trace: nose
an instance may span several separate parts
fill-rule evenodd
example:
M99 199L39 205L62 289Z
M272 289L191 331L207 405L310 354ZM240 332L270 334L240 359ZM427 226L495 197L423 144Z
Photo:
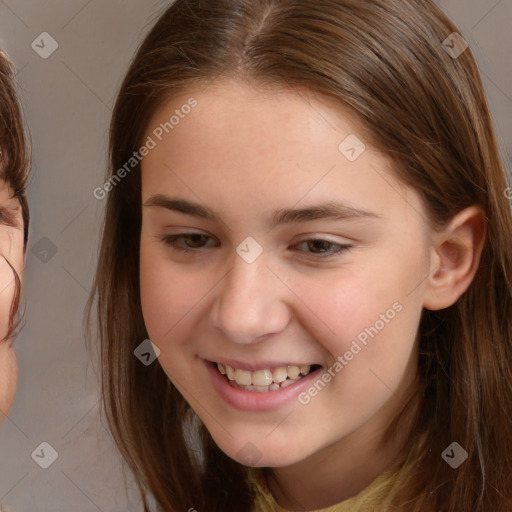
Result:
M268 335L280 332L289 324L291 317L290 310L287 301L289 291L282 281L267 266L266 260L262 254L255 262L248 263L236 254L230 259L231 269L216 288L217 292L212 309L212 316L215 327L222 331L224 337L232 342L247 344L255 342Z

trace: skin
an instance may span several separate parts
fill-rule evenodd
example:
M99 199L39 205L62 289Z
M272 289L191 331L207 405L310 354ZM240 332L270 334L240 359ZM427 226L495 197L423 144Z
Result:
M7 259L16 270L21 281L23 274L24 262L23 239L23 221L21 207L17 198L13 197L13 191L4 180L0 178L0 249L1 253L0 264L0 340L0 367L0 421L6 416L14 400L18 376L18 366L16 356L11 339L4 339L8 333L10 310L15 293L15 284L13 272L6 260Z
M302 90L263 91L228 79L172 99L155 113L148 127L146 137L193 96L199 105L142 160L142 205L155 193L195 201L220 213L221 221L203 219L157 206L143 206L140 272L142 309L149 336L161 351L159 363L204 423L220 448L229 456L243 464L241 449L251 441L262 455L255 465L274 468L270 487L279 505L290 510L314 509L333 505L360 492L391 464L398 454L409 422L402 423L396 440L384 446L381 434L417 381L417 333L422 308L439 309L452 305L469 286L477 267L486 229L481 212L476 206L463 211L440 234L431 231L419 194L394 178L390 160L367 144L366 151L352 163L337 148L350 133L364 141L364 130L357 120L330 99ZM348 350L357 335L372 325L398 300L403 309L305 406L293 400L275 411L242 412L225 403L213 388L203 362L221 357L245 361L286 361L319 363L326 369ZM376 213L380 218L352 220L317 219L269 228L268 221L275 209L315 205L327 201L340 201ZM237 254L236 247L250 235L263 247L262 255L250 265ZM303 242L315 237L352 248L328 259L319 259L323 248ZM208 238L179 238L174 245L190 250L180 254L161 240L163 236L191 232L203 234ZM336 246L326 245L327 253L335 252Z

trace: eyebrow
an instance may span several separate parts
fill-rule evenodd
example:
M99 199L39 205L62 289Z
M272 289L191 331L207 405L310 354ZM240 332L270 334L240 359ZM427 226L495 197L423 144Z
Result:
M382 216L370 211L338 202L331 201L322 204L295 209L287 208L277 210L273 212L270 223L273 227L280 225L323 219L344 220L381 219ZM214 221L220 221L220 215L214 211L197 203L182 199L170 197L160 194L152 195L142 206L149 207L159 207L197 217Z

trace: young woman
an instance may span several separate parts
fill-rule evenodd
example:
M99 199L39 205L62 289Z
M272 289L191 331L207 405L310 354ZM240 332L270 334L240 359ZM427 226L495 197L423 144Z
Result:
M6 416L13 400L16 388L18 369L13 344L16 329L20 319L16 319L21 293L21 281L23 272L28 235L29 213L26 197L26 188L28 173L30 168L29 153L26 142L21 114L14 83L14 68L5 54L0 49L0 263L0 421Z
M119 93L112 120L110 172L100 195L107 198L104 229L92 302L97 299L105 411L116 442L136 476L143 497L153 496L161 511L321 511L500 512L512 509L512 351L511 336L512 222L504 166L500 156L482 83L473 56L455 26L432 2L424 0L215 0L176 0L160 18L136 54Z

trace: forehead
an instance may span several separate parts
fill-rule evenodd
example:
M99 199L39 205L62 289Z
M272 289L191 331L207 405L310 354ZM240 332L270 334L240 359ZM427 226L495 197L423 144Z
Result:
M174 166L189 165L208 159L210 171L221 169L226 172L228 167L237 165L239 175L247 172L250 167L259 167L261 177L270 169L274 175L282 165L289 172L291 166L302 165L312 169L325 167L326 162L332 166L339 158L339 144L346 137L357 132L361 139L365 136L360 125L347 113L340 111L340 107L332 99L320 97L311 91L291 89L258 89L235 81L225 80L203 87L199 87L172 98L154 113L146 130L146 136L154 139L156 147L142 163L143 168L157 160L165 159Z
M233 128L241 136L250 131L254 135L261 135L263 140L270 142L272 133L279 132L279 137L275 140L283 145L293 136L301 138L318 125L333 130L350 133L357 132L362 138L369 139L369 133L364 125L354 113L335 99L306 88L269 86L254 86L235 80L223 79L204 86L197 86L166 101L155 113L150 121L146 131L149 135L163 123L168 123L167 129L162 135L167 139L173 138L183 129L183 125L194 123L194 119L199 118L205 130L213 127L218 134ZM286 132L278 131L283 127L287 128ZM194 101L193 109L187 106Z
M232 81L223 81L204 88L196 88L169 100L153 115L145 134L154 140L155 146L142 161L143 197L167 190L194 200L208 197L225 203L227 198L232 206L256 207L263 202L276 208L310 200L332 200L334 196L365 207L375 207L385 213L392 203L403 210L414 193L394 176L389 158L372 148L363 125L355 116L332 99L306 90L286 89L263 90Z

